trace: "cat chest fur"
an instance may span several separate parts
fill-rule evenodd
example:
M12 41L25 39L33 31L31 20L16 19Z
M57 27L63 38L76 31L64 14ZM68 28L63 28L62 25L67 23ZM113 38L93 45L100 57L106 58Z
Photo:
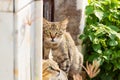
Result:
M66 45L66 41L64 37L62 41L57 48L53 47L49 48L50 47L45 48L44 52L46 53L49 52L50 49L52 49L52 52L53 60L57 62L60 68L67 73L69 71L71 62L70 56L67 44ZM44 58L48 58L48 55L44 54ZM45 47L45 46L44 45L44 47Z

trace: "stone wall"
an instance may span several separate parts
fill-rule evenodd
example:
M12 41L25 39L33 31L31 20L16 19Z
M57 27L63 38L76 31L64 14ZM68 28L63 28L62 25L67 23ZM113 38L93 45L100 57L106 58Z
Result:
M55 13L54 17L55 21L59 21L63 20L67 17L69 17L69 22L68 26L67 31L70 32L70 33L76 44L77 45L79 45L78 36L79 35L81 30L80 29L80 24L82 11L81 7L82 5L81 1L75 0L55 0L55 12L53 13Z

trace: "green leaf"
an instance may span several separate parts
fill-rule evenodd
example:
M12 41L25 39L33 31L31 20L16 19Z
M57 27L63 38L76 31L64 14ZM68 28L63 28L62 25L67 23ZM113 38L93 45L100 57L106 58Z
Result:
M104 15L104 12L100 10L94 10L95 15L99 20L100 21L101 21Z
M114 68L113 71L118 70L116 69L120 69L120 66L117 60L115 60L113 64L114 64Z
M98 53L102 53L101 46L100 44L93 44L93 46L92 46L94 51L96 51Z
M102 78L99 80L113 80L112 77L114 77L105 72L103 72L100 77Z
M112 69L112 64L106 63L105 64L105 69L110 70Z
M108 56L112 54L112 50L110 49L108 49L104 51L104 55Z
M120 31L120 29L114 25L109 25L110 28L115 31L118 32Z
M116 37L116 35L114 34L109 34L110 39L114 40Z
M109 47L110 46L114 46L118 45L118 42L114 40L108 40Z
M104 34L105 34L105 33L104 29L100 26L98 30L97 28L97 32L96 30L95 35L100 36L98 35Z
M95 59L95 58L99 59L97 58L101 59L102 65L101 63L101 67L100 65L101 70L100 74L96 76L93 80L112 80L117 79L115 80L120 80L120 76L119 78L115 76L119 76L120 70L120 0L88 0L89 2L88 6L86 8L86 24L84 29L84 33L87 37L87 39L83 40L83 41L86 46L85 62L86 61L91 61ZM114 72L112 71L115 70Z
M120 80L120 73L118 76L118 80Z
M116 50L112 51L111 59L114 64L114 61L116 61L116 59L119 59L120 58L120 50L119 51L116 51ZM113 60L115 60L113 61ZM120 63L120 62L119 62Z
M99 55L96 53L94 53L90 56L89 56L87 60L91 62L96 59L98 59Z
M92 14L94 11L94 7L92 6L87 6L86 9L86 15Z
M95 38L94 33L90 33L88 36L92 42Z
M89 5L91 2L91 0L88 0Z
M98 38L94 38L93 42L92 40L93 44L99 44L99 39Z
M79 37L79 39L84 40L88 37L84 34L81 34Z
M108 60L108 57L107 56L103 56L104 59Z
M106 0L105 1L101 1L102 4L107 5L108 5L109 2Z

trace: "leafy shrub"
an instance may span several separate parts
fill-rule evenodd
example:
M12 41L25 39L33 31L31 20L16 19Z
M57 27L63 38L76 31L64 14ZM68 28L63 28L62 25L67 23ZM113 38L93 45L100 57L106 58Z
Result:
M85 62L87 61L91 62L95 59L97 59L101 61L101 71L98 76L93 79L94 80L120 80L120 1L118 0L89 0L89 4L86 8L86 25L84 29L84 33L80 35L80 39L83 40L83 45L87 46L86 47Z

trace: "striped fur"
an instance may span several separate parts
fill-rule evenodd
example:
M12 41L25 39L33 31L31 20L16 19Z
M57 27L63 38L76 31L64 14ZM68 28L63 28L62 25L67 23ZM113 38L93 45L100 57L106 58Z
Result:
M83 55L80 53L75 45L75 44L71 36L67 31L66 33L67 22L68 24L68 19L63 20L65 21L57 22L50 22L44 19L43 31L44 45L44 59L48 59L49 51L51 47L52 50L53 60L57 62L60 68L61 69L67 73L65 74L71 75L69 76L73 76L75 74L80 73L81 69L81 66L79 66L83 64Z

